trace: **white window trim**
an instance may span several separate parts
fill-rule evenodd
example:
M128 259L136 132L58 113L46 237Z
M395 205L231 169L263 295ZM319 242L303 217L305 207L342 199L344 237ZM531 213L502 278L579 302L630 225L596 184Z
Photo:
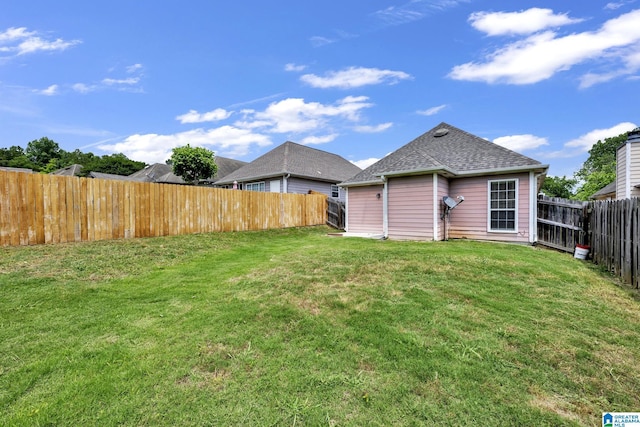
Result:
M487 228L488 232L492 233L511 234L517 234L519 227L518 223L519 209L519 178L508 178L506 179L488 180L487 189ZM491 226L491 184L495 182L504 182L507 181L515 181L515 214L514 229L512 230L492 229Z
M259 182L244 183L244 189L247 191L251 191L266 192L266 183L263 181ZM247 187L251 187L255 185L259 185L258 186L262 185L263 190L255 190L247 188Z
M330 191L332 199L333 198L340 198L340 190L337 184L331 184ZM337 193L337 196L333 197L334 189L335 187L335 193Z

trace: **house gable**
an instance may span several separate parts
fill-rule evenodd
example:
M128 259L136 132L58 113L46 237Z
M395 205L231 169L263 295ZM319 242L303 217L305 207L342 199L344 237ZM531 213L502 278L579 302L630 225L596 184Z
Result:
M523 242L533 242L535 238L536 194L543 180L548 166L445 123L441 124L405 145L340 185L347 189L347 231L351 232L363 227L357 218L366 218L367 212L375 209L378 205L368 196L365 204L361 195L371 193L369 188L382 189L382 224L385 236L397 239L428 240L439 240L450 237ZM446 195L464 201L446 215L443 199ZM508 197L501 192L491 195L489 191L492 181L509 187ZM502 205L494 198L505 196L508 209L495 207ZM351 203L352 197L357 199L358 203Z

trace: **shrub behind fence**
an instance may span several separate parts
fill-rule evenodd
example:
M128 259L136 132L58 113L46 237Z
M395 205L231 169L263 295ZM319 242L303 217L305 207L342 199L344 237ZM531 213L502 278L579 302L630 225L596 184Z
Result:
M309 195L254 192L213 188L71 177L0 171L0 246L11 246L158 236L227 231L242 231L317 225L325 224L327 219L326 196L314 194Z

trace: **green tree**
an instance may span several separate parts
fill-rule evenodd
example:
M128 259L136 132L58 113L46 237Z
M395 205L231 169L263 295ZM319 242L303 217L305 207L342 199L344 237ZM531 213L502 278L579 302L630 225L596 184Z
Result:
M101 157L93 156L87 164L83 164L82 175L87 176L91 171L119 175L129 175L140 170L146 166L145 162L140 162L129 159L123 153L117 153L119 154L106 155Z
M202 147L191 147L188 143L186 146L173 148L170 160L174 174L183 178L188 183L197 185L199 179L205 179L213 176L217 171L217 166L215 162L214 155L212 151Z
M586 200L595 192L614 181L616 177L616 156L617 148L627 140L627 132L614 137L605 138L604 141L599 140L589 151L589 158L586 160L581 169L576 172L574 176L581 184L576 193L575 197L579 200Z
M0 148L0 166L33 169L34 167L33 163L29 161L22 147L18 146L12 146L8 148Z
M561 198L570 199L573 197L573 188L578 183L576 179L567 178L566 176L560 177L552 177L546 176L541 188L541 192L550 197L557 197Z
M27 158L35 165L35 169L40 170L44 169L52 159L60 159L61 155L61 150L58 144L54 141L46 137L42 137L41 139L35 140L29 142L25 151Z

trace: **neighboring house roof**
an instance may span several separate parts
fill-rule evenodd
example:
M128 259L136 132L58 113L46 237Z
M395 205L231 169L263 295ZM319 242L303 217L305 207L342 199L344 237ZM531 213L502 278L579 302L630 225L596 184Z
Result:
M25 168L7 167L0 167L0 170L15 172L32 173L34 173L32 169Z
M453 177L486 175L490 174L532 170L543 172L547 171L548 165L543 165L537 161L450 125L443 122L437 126L370 166L358 174L341 183L343 187L382 183L381 176L397 176L439 172L446 176Z
M142 182L159 182L158 180L163 177L172 172L172 168L170 165L159 163L155 163L144 168L128 176L130 180ZM176 178L180 179L180 183L185 183L180 178L176 177Z
M145 167L145 168L128 176L134 181L178 184L186 184L183 179L172 172L172 166L166 164L156 163ZM219 176L223 176L229 174L248 163L241 161L218 156L215 156L215 161L218 169L214 177L204 180L206 182L214 180Z
M80 172L83 167L82 165L78 164L72 164L72 165L59 169L51 173L52 175L67 176L77 176Z
M94 178L100 179L121 180L126 181L130 181L129 177L128 176L112 174L96 172L92 171L93 172L89 172L89 177Z
M288 141L259 157L241 168L217 181L216 184L231 184L235 181L241 182L254 181L276 176L289 175L300 178L337 183L345 180L361 171L358 167L341 156Z
M604 199L608 197L615 198L616 196L616 181L614 181L593 194L588 198L593 199Z

